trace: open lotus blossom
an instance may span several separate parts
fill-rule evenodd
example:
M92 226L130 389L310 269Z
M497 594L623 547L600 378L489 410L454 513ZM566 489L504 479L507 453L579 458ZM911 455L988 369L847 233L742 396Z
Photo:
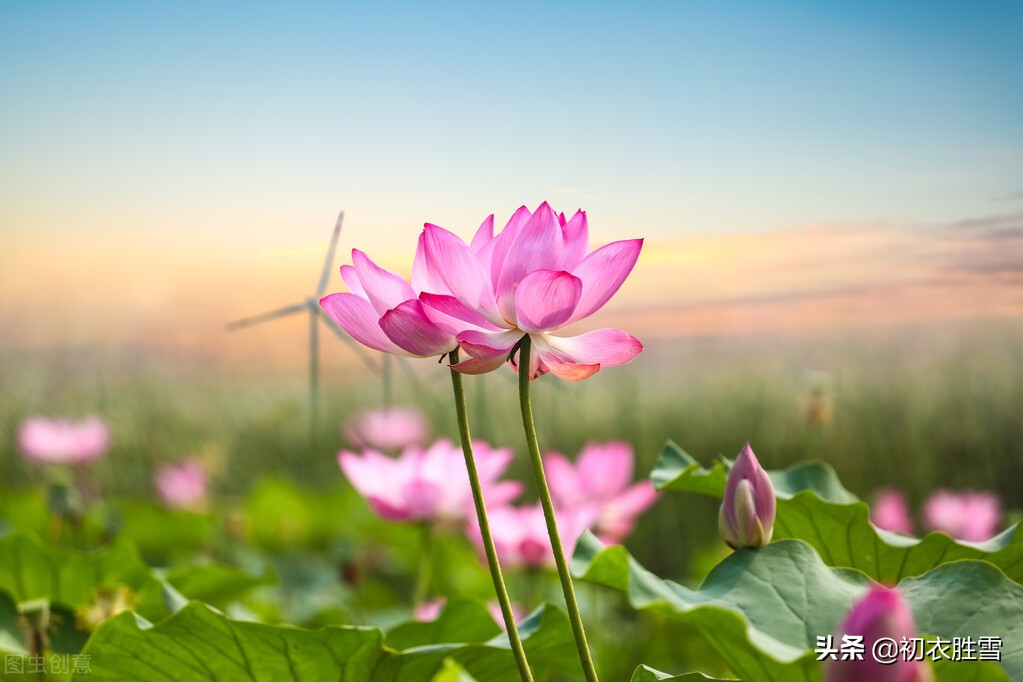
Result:
M434 621L439 617L447 602L445 598L437 598L423 603L415 607L413 616L415 620L423 622ZM491 616L502 629L506 628L499 601L493 600L486 603L486 607ZM520 605L512 603L511 607L513 616L516 621L520 621L526 614Z
M503 568L528 567L554 567L555 561L542 507L538 504L524 507L498 506L489 512L489 521L499 561ZM592 507L580 507L572 509L562 509L557 512L557 524L564 547L570 553L581 535L592 523L597 511ZM478 524L474 518L467 527L467 534L482 551L480 532Z
M77 422L64 419L52 419L41 417L33 417L21 422L18 438L20 447L25 457L36 462L59 464L82 464L91 462L103 456L109 448L110 438L108 427L100 418L93 416Z
M393 451L400 450L408 446L424 444L429 434L429 426L426 419L420 411L412 407L393 407L376 410L369 410L354 414L344 422L343 431L348 442L354 447Z
M862 637L864 655L857 660L841 660L841 655L836 653L826 661L823 673L823 682L931 682L934 676L926 660L905 660L901 657L885 663L877 661L871 653L878 639L889 638L898 643L917 636L912 613L897 590L874 585L851 609L834 634L834 642L841 643L844 637Z
M742 547L756 548L769 543L772 536L776 512L776 503L774 487L768 474L761 466L748 442L743 447L728 474L723 501L719 515L719 528L727 544L734 549Z
M878 528L911 536L913 532L913 522L910 516L905 498L901 491L893 488L885 488L878 492L876 499L871 508L871 520Z
M973 542L979 542L989 539L995 535L1001 517L999 497L990 492L965 492L960 495L947 490L938 490L925 502L923 510L924 524L929 530L943 531L956 539Z
M201 463L194 459L186 459L175 465L170 464L160 467L155 478L155 486L162 501L167 507L176 508L193 509L202 507L206 503L207 493L207 480L205 471Z
M469 244L443 228L428 223L421 235L412 274L412 287L419 291L427 319L445 329L455 330L457 343L471 357L453 366L460 372L475 374L492 371L508 361L520 339L528 333L532 340L528 374L532 380L548 371L566 380L581 380L598 371L601 366L627 364L642 350L642 343L618 329L601 329L572 337L559 337L553 333L594 314L616 293L635 265L643 243L641 238L614 242L587 253L589 237L586 213L580 210L569 220L555 213L545 201L532 213L524 206L516 211L501 232L495 236L493 215L485 219Z
M633 530L636 518L658 498L650 481L644 481L631 485L634 467L634 453L630 444L623 442L611 442L605 444L591 443L584 446L574 465L560 453L553 452L546 455L544 461L553 498L558 508L571 508L584 507L594 509L597 515L590 529L606 544L620 544Z
M360 343L379 351L411 357L425 357L441 355L457 348L455 336L461 325L438 324L427 317L417 291L401 276L377 265L362 251L352 249L353 265L342 266L340 270L342 278L350 291L330 294L320 299L320 305L327 315Z
M382 518L393 521L432 521L462 523L474 510L471 490L461 448L446 439L440 439L427 448L408 446L397 459L368 448L361 455L348 451L341 451L338 456L339 465L350 482ZM507 504L521 493L522 483L498 480L512 459L514 453L508 448L493 448L484 441L473 441L474 453L483 491L488 504Z

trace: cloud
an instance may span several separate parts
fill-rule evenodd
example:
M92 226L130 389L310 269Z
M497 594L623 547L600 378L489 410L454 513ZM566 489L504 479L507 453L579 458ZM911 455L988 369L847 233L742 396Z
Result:
M1020 190L997 196L991 198L990 201L995 202L1023 201L1023 189Z
M695 237L648 244L633 277L615 302L614 310L653 334L692 333L707 334L830 327L848 327L983 315L1023 315L1023 212L924 225L905 225L882 222L814 224L769 232Z

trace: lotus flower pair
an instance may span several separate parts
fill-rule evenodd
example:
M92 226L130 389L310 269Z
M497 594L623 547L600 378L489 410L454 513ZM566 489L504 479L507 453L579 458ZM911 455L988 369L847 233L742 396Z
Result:
M1001 519L999 499L993 493L969 491L959 494L943 489L937 491L928 498L923 507L923 525L928 530L945 532L952 537L963 541L976 542L987 540L995 534ZM871 520L879 528L908 535L913 534L913 523L905 497L898 489L887 488L879 491L871 510Z
M587 215L581 210L569 220L543 203L533 213L523 206L516 211L500 233L495 235L493 215L484 220L469 244L443 228L427 223L419 239L409 283L397 274L376 265L361 251L353 250L353 264L341 267L341 276L351 292L330 294L319 301L327 314L358 341L379 351L418 357L441 355L461 347L470 357L452 366L458 371L470 374L490 372L510 360L521 338L528 333L532 340L528 371L531 380L549 371L566 380L583 380L604 366L629 363L643 348L635 338L617 329L602 329L571 337L554 336L556 332L595 313L615 294L634 267L642 246L642 239L613 242L589 253Z

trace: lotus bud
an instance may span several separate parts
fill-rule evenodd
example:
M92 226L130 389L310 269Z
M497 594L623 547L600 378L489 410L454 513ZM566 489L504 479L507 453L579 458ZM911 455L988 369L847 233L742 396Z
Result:
M756 548L769 543L772 536L776 510L775 494L773 485L765 470L760 465L747 441L736 459L728 475L723 501L719 515L719 529L726 543L735 550L742 547Z
M827 661L823 673L824 682L857 682L863 680L874 682L933 682L933 674L926 660L904 660L900 657L880 663L872 654L876 642L881 639L890 639L897 643L917 635L911 611L897 590L874 585L849 611L836 633L835 641L840 642L845 638L862 637L863 654L847 660L832 658Z

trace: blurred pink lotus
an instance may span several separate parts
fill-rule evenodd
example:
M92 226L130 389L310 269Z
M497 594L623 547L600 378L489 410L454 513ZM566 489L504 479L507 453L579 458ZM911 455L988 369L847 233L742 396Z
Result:
M636 518L656 500L658 496L649 480L631 485L634 467L634 453L630 444L623 442L610 442L605 444L591 443L584 446L574 465L560 453L553 452L546 455L544 461L552 496L557 507L569 509L581 507L595 510L596 516L591 529L606 544L620 544L633 530Z
M984 541L994 536L1001 517L999 497L990 492L966 492L959 494L946 490L938 490L925 502L923 510L925 527L930 530L943 531L957 539L972 542Z
M871 520L878 528L907 535L913 535L913 522L910 516L906 500L902 492L894 488L885 488L878 492L874 504L871 508Z
M864 654L861 660L838 660L828 659L824 665L823 682L930 682L934 677L927 661L907 661L900 658L891 664L878 662L871 654L875 643L882 638L890 638L898 643L917 635L911 611L897 590L874 585L851 609L836 631L834 637L835 647L840 646L843 636L861 636Z
M446 328L456 330L458 345L471 356L453 367L460 372L475 374L492 371L508 361L517 343L527 333L533 338L529 369L531 380L549 371L563 379L580 381L607 365L620 365L633 360L643 348L641 342L618 329L601 329L573 337L556 337L552 333L594 314L616 293L635 265L644 241L638 239L614 242L587 254L589 237L586 214L579 210L571 220L556 214L545 201L532 214L525 206L518 208L499 235L493 233L494 222L492 214L481 225L469 245L449 231L428 223L420 237L412 279L430 320Z
M155 486L162 501L167 507L187 509L193 509L200 508L205 504L207 496L207 484L206 475L202 465L197 459L186 459L176 465L170 464L162 466L158 469L155 479Z
M428 437L429 427L427 420L420 411L412 407L394 407L360 412L353 415L344 422L343 432L348 441L353 447L396 451L412 445L422 445Z
M471 490L461 448L446 439L440 439L426 449L416 446L408 446L398 458L392 458L372 449L365 450L361 455L348 451L341 451L338 456L339 465L350 482L382 518L393 521L442 521L463 522L474 510ZM484 441L472 441L479 476L488 506L507 504L521 493L522 483L498 480L512 459L514 453L508 448L493 448Z
M103 456L109 448L110 438L108 427L100 418L93 416L77 422L64 419L52 419L41 417L33 417L23 421L19 430L19 445L25 457L36 462L63 464L82 464L91 462Z
M413 614L414 621L429 622L437 619L441 613L446 604L446 598L439 598L423 602L415 606Z
M499 561L502 568L555 566L555 561L548 534L542 507L538 504L526 507L495 507L489 511L489 520ZM557 525L563 545L569 556L582 533L592 524L597 513L594 507L580 507L572 509L561 509L556 512ZM468 535L482 552L481 534L477 521L473 518L467 529Z

